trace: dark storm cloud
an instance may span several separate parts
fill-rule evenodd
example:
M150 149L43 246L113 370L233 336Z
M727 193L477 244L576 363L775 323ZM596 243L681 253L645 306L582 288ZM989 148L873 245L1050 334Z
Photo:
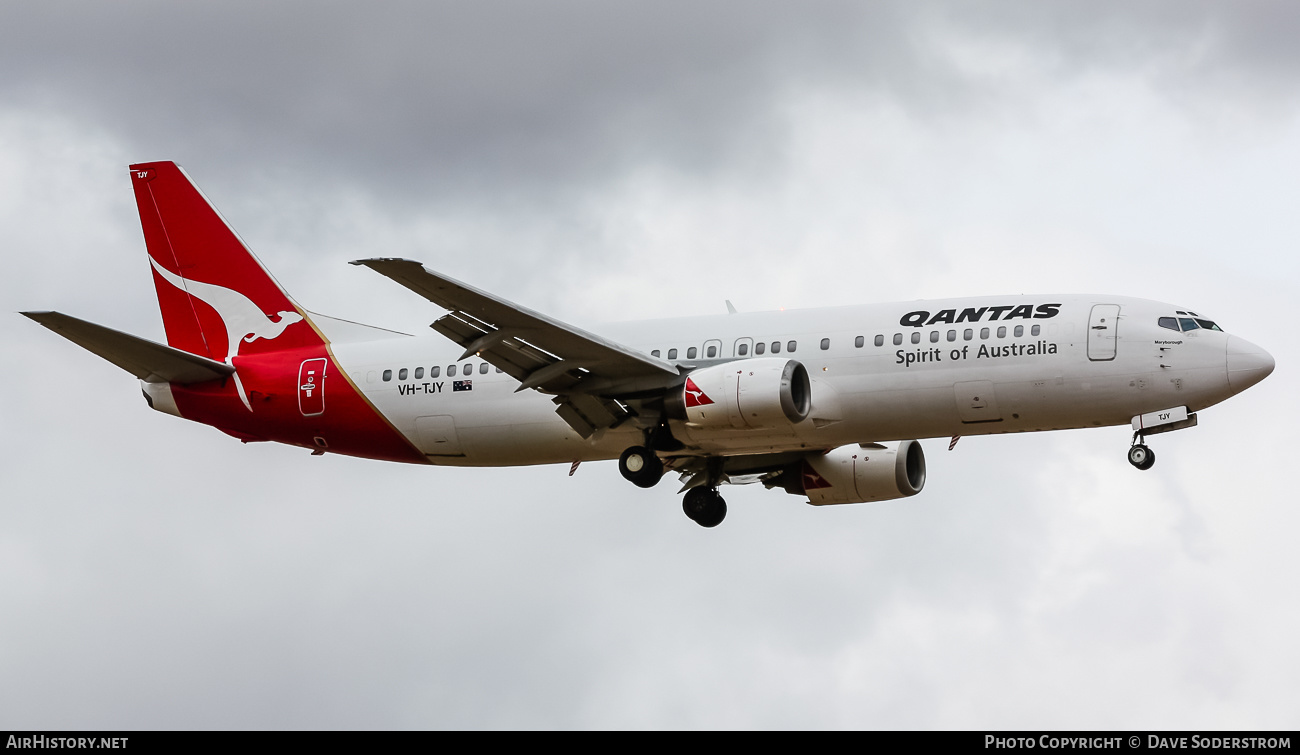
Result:
M1279 3L1233 4L1141 3L1108 10L1091 3L960 3L920 6L910 3L669 3L499 2L464 4L229 3L198 5L139 3L31 3L8 9L0 36L0 93L6 101L59 109L118 134L142 156L202 160L246 172L250 166L341 174L379 186L461 194L502 192L502 186L560 189L650 162L693 171L719 169L749 151L779 162L782 128L777 112L782 93L821 87L878 90L914 109L938 111L984 104L1001 82L972 80L954 68L935 29L996 46L1020 46L1036 53L1045 67L1069 72L1097 65L1134 66L1153 56L1173 59L1175 72L1232 77L1239 70L1267 69L1274 78L1288 79L1296 73L1295 10Z
M777 114L782 93L828 87L878 91L923 112L985 104L1002 83L974 81L953 66L935 28L994 46L1019 46L1033 51L1047 69L1070 72L1096 65L1133 66L1164 55L1179 75L1210 71L1218 78L1263 68L1276 80L1293 80L1298 54L1291 43L1298 13L1281 3L1203 4L1160 2L1101 8L1092 3L744 3L384 3L233 3L210 4L56 2L9 7L0 32L0 94L7 102L57 109L117 134L145 159L202 160L246 173L251 166L363 178L376 187L429 189L450 195L500 192L505 185L556 190L648 163L695 171L719 169L749 151L779 162L783 124Z
M852 6L835 4L738 6L679 4L519 3L351 5L234 3L203 6L86 3L28 6L10 12L0 37L5 99L72 109L88 120L106 123L146 154L182 152L236 155L239 162L270 161L308 167L324 161L375 180L481 189L505 176L559 181L626 161L654 160L699 167L713 164L766 123L767 97L807 50L851 47L861 22ZM888 34L871 47L886 55Z

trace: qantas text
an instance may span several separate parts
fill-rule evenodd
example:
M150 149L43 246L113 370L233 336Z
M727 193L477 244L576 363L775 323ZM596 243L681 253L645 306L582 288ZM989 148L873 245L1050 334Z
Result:
M1025 319L1043 319L1055 317L1059 312L1061 303L1050 303L1035 305L1028 304L996 306L964 309L959 312L955 309L944 309L932 314L928 311L916 311L905 314L900 320L900 326L922 327L941 323L950 324L969 322L979 322L986 319L990 321L1020 318Z

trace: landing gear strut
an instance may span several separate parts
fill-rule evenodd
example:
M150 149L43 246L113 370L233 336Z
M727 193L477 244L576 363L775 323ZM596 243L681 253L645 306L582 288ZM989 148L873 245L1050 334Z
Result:
M683 512L691 519L701 526L708 528L715 527L722 522L726 515L727 509L725 501L716 489L701 486L692 488L686 492L683 501Z
M1134 440L1128 452L1128 461L1135 467L1140 470L1146 470L1151 468L1155 462L1155 452L1145 445L1144 439L1140 433L1134 435Z
M664 468L662 462L653 451L643 446L634 446L625 450L619 458L619 471L625 479L642 488L649 488L655 486L663 476Z

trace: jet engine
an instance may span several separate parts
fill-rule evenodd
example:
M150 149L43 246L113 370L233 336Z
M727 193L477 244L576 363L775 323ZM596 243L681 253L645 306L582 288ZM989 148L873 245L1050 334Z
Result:
M744 360L698 369L689 373L680 388L670 391L665 402L669 416L687 422L692 426L711 429L745 429L779 427L796 424L808 416L811 406L811 394L808 373L802 364L794 360L770 357Z
M810 504L819 505L874 502L915 495L923 489L926 475L925 459L920 442L907 439L893 448L876 444L843 446L822 454L810 454L800 461L785 468L780 475L765 482L768 487L781 487L791 494L808 496Z

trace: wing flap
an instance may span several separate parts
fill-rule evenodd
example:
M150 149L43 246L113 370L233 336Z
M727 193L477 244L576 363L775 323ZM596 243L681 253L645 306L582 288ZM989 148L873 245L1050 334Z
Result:
M672 365L431 271L416 261L381 257L351 262L375 270L450 312L431 324L431 328L466 349L463 358L475 354L521 382L518 390L532 389L555 395L556 413L585 438L624 421L631 413L615 396L665 387L679 375Z
M453 312L434 322L430 327L467 350L462 359L474 354L481 356L504 372L521 381L537 370L559 361L557 357L534 347L509 332L494 327L461 312Z
M478 334L464 341L452 338L464 347L491 331L501 331L504 339L526 344L557 359L587 362L593 365L591 371L608 378L636 378L659 375L670 379L678 374L672 366L655 358L541 314L430 270L418 262L402 259L378 258L354 261L350 264L362 265L390 278L441 307L450 310L463 325L471 323L480 329ZM446 324L464 339L469 333ZM434 327L440 332L453 337L441 328Z
M39 312L22 312L22 314L65 338L131 373L146 382L158 383L165 382L181 384L197 383L224 378L235 372L233 366L57 312Z

